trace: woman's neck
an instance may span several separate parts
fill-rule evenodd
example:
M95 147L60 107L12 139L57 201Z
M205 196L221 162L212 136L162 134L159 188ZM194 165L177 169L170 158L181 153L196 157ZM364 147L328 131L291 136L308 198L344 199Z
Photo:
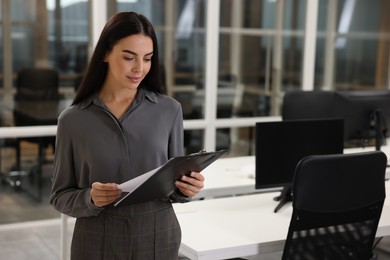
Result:
M126 112L131 105L138 91L134 91L127 89L116 90L104 88L99 92L99 97L101 100L110 111L114 114L116 118L120 119Z

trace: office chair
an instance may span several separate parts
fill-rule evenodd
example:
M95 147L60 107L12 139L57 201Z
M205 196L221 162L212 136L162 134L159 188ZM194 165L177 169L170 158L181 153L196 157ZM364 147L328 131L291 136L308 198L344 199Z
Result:
M56 70L49 68L25 68L20 70L17 75L16 86L17 91L14 97L15 102L34 102L51 101L55 101L60 100L61 97L59 93L59 74ZM38 165L46 162L44 154L44 150L50 146L51 146L54 154L55 137L31 137L27 138L17 138L15 170L21 171L21 142L26 141L32 143L38 144ZM36 123L14 109L13 114L15 126L26 126L35 125Z
M60 99L59 90L58 92L59 84L59 75L57 71L53 69L49 68L39 68L36 67L32 68L25 68L20 70L17 75L16 84L17 92L14 99L17 101L35 101L52 100L56 100Z
M331 91L289 91L291 92L286 92L283 98L282 115L283 120L309 119L320 118L330 118L335 117L333 109L335 100L335 92Z
M282 259L319 260L337 260L352 259L357 260L372 259L372 253L375 236L385 197L385 171L387 159L385 153L378 151L361 153L309 156L302 159L297 165L293 182L293 212L283 253Z
M55 69L47 68L25 68L19 71L17 75L17 79L16 84L17 92L14 98L15 101L31 102L52 101L58 101L61 97L59 93L59 73ZM14 110L14 120L15 126L28 126L34 124L34 122L30 122L27 118L24 117ZM52 145L54 147L55 138L53 137L43 139L44 146ZM20 139L18 140L24 140L32 142L37 143L39 142L39 138L26 138Z

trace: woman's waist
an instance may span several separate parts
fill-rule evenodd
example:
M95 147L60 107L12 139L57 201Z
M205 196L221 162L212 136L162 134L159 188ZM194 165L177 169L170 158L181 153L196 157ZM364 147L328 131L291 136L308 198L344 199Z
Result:
M170 208L172 208L171 202L168 200L155 200L146 202L127 205L119 205L115 207L111 205L105 208L101 213L102 214L106 214L111 215L129 217L127 216L141 215L153 213L159 211Z

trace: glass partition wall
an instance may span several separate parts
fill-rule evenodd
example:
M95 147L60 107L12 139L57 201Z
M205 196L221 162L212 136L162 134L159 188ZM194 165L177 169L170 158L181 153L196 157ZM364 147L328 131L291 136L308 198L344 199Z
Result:
M221 143L226 143L231 150L232 155L248 155L249 149L242 149L241 146L250 147L252 141L238 132L236 128L252 128L255 121L272 120L279 116L282 98L285 91L297 89L373 89L388 88L389 30L386 26L387 17L380 13L386 1L378 1L372 5L363 0L295 1L220 0L218 4L205 1L165 1L161 21L166 23L159 29L165 37L161 42L166 43L167 48L162 49L162 53L170 53L175 63L169 67L172 60L168 61L166 78L172 95L182 103L185 117L189 126L187 131L190 138L192 120L197 119L199 124L205 123L203 138L204 142L191 140L186 147L191 152L202 147L194 147L189 143L197 143L211 149L219 149ZM155 5L154 1L117 1L121 11L132 10L142 10L141 4ZM210 76L207 61L211 54L217 59L217 70ZM213 42L207 42L206 32L208 28L217 28L218 38ZM207 106L205 93L212 93L216 96L211 108ZM315 56L315 61L312 67L305 63L305 55ZM307 35L308 24L317 24L315 34ZM219 8L213 14L219 13L219 17L207 16L209 8ZM313 54L308 53L307 40L313 36L312 43ZM373 12L363 12L366 6ZM150 13L150 17L155 20L155 13ZM212 124L208 120L208 116L212 117ZM193 134L197 139L200 134ZM227 137L230 142L223 142ZM119 11L113 7L109 10ZM308 77L313 79L304 82ZM370 84L362 83L371 80ZM165 64L168 57L165 54ZM373 18L372 13L378 14ZM204 31L204 24L208 25ZM187 27L186 33L182 32ZM206 54L211 49L210 54Z
M122 11L137 11L148 17L155 26L160 50L161 76L169 94L182 104L184 116L185 137L185 152L189 153L204 149L211 150L230 148L229 156L254 155L253 131L256 122L279 120L283 96L286 91L300 89L344 90L379 89L389 89L389 74L390 18L385 12L390 6L389 1L345 0L139 0L0 0L0 91L2 104L12 103L12 96L16 91L16 77L19 70L25 67L41 66L54 68L60 75L60 90L62 97L71 99L86 65L89 55L102 28L96 28L96 25L105 23L97 12L104 10L107 17ZM13 125L13 110L2 109L2 126Z
M88 0L0 0L0 102L1 110L0 117L1 127L6 128L12 126L24 126L55 125L57 116L69 103L72 98L80 76L85 68L88 57L88 45L90 41L90 9ZM0 211L0 223L6 223L58 217L59 213L54 211L48 204L48 192L50 187L52 172L52 161L54 149L54 136L45 138L16 138L12 135L9 139L0 136L0 196L2 200ZM53 95L39 95L46 84L57 87ZM28 83L32 88L23 92L25 94L22 100L19 89L22 81ZM34 117L38 114L42 116L37 122ZM28 79L21 75L34 76Z
M390 2L385 0L377 1L353 0L332 0L330 1L319 1L318 30L315 73L315 84L314 88L319 89L353 90L382 89L389 89L389 65L390 19L385 13L390 4Z
M2 0L1 8L2 12L1 27L2 38L1 67L1 85L4 90L14 91L16 72L25 66L49 66L59 70L61 78L61 90L70 98L88 60L88 46L93 46L90 29L96 17L90 16L91 5L104 5L108 17L117 12L131 10L145 14L155 26L160 45L162 75L169 94L182 103L187 134L186 151L192 152L201 148L216 149L220 131L229 134L230 148L234 155L247 155L247 151L235 150L236 141L250 143L250 139L242 140L234 129L238 127L253 127L254 122L260 120L273 120L280 115L281 100L285 91L296 89L378 89L389 88L389 18L383 12L389 4L385 1L368 2L364 0L317 0L313 1L295 0L248 0L244 1L232 0L146 0L142 1L126 0L89 1L85 0L52 0L16 1ZM307 37L314 37L315 63L304 72ZM314 36L306 33L309 23L318 24ZM313 70L313 84L305 87L303 79L312 76L309 70ZM226 131L226 126L232 127L231 131ZM214 30L208 36L207 29ZM317 10L307 10L315 6ZM201 138L195 141L190 138ZM307 5L314 2L318 4Z
M30 1L18 0L2 0L1 10L4 18L1 21L1 28L4 32L2 42L1 57L5 57L6 53L11 53L10 60L2 59L1 66L2 69L1 74L3 79L8 77L12 80L20 69L28 67L49 67L54 68L59 71L61 78L61 87L73 87L74 80L84 70L87 60L89 37L89 8L87 0L34 0ZM11 89L15 86L15 82L11 81L6 83L3 81L1 86L5 89ZM4 73L6 69L11 69L11 75Z

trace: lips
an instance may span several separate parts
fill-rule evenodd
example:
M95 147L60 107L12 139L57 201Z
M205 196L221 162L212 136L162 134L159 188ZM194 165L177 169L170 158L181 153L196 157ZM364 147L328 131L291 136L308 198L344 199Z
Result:
M140 82L141 78L142 77L131 77L127 76L127 77L132 83L136 83Z

